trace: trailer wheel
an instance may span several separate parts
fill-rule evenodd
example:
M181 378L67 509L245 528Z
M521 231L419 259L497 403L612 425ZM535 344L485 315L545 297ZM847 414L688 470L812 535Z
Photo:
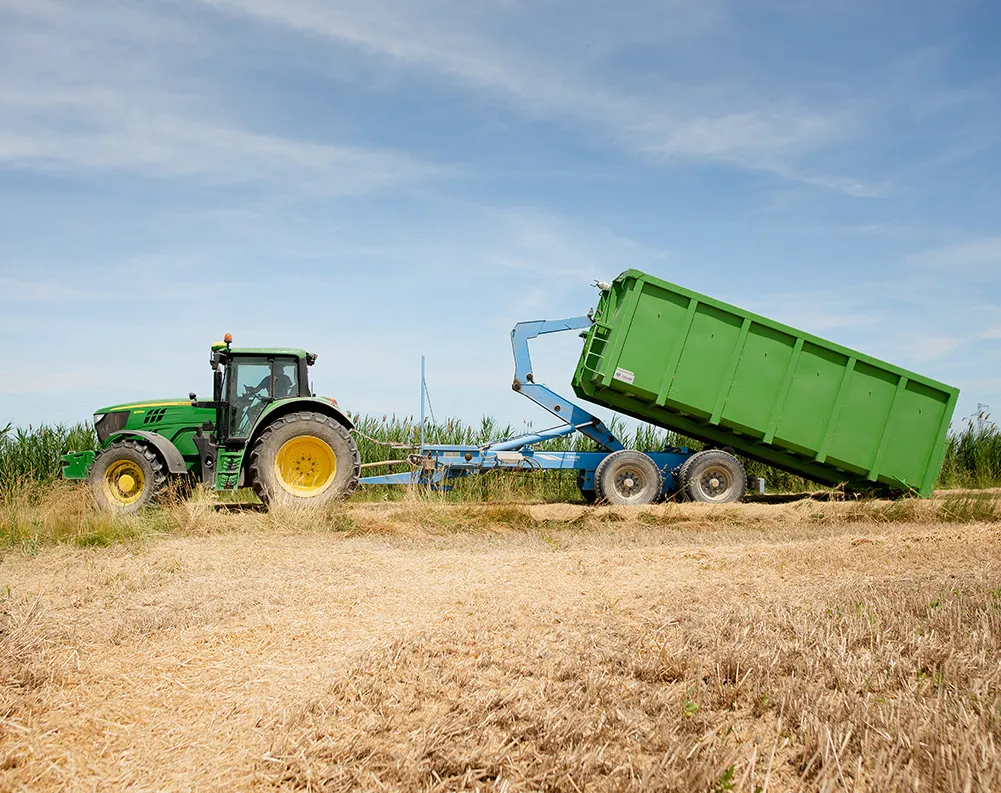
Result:
M99 454L89 474L89 485L95 501L99 508L113 514L133 514L155 501L163 492L167 479L163 463L152 449L142 442L127 439L111 445Z
M654 503L661 494L663 485L663 477L657 465L648 455L632 450L620 450L608 455L599 465L595 473L595 485L597 498L613 505L646 505Z
M316 507L348 496L357 487L360 471L360 457L356 444L347 430L334 419L324 414L310 411L301 411L279 417L263 430L253 449L250 467L253 488L264 503L269 505Z
M747 488L747 475L738 459L727 452L719 450L698 452L684 464L679 473L679 487L691 501L716 504L733 503L742 500Z

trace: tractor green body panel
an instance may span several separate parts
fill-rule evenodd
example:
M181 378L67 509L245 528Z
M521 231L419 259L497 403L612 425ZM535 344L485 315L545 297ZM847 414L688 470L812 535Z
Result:
M931 496L945 455L946 437L960 391L955 388L635 270L622 273L600 299L572 384L578 397L717 446L729 446L745 456L821 483Z
M136 430L153 432L169 440L178 450L184 459L188 470L198 472L199 454L193 440L197 429L207 422L215 423L216 411L210 408L192 407L190 399L180 397L179 399L154 400L121 404L98 410L97 414L110 414L128 412L128 419L123 427L118 428L119 432L123 430Z

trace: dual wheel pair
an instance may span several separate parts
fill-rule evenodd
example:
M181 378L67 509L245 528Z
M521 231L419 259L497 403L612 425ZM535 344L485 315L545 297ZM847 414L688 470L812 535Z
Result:
M331 417L320 413L302 411L277 418L262 431L249 453L249 480L255 491L264 503L270 505L316 507L349 495L357 486L360 469L360 457L355 443L348 430ZM89 476L91 491L97 504L107 511L120 514L133 513L163 497L172 487L180 495L187 495L193 481L190 474L169 475L164 462L152 446L140 439L126 438L107 447L96 459Z
M651 457L638 451L622 450L608 455L599 465L595 472L595 491L581 491L586 500L619 505L643 505L655 503L663 494L663 475ZM721 450L708 450L692 455L677 472L678 492L692 501L717 504L734 503L742 498L747 488L747 475L738 459L728 452Z

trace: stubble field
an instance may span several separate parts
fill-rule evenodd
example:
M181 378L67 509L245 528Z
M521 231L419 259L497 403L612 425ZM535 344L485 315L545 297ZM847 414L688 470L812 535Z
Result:
M96 548L62 544L7 551L0 561L0 791L376 790L989 791L1001 789L1001 552L1001 527L991 510L947 507L952 502L751 504L725 508L672 504L638 510L557 505L454 505L410 500L395 504L353 504L318 519L242 512L218 513L197 503L176 506L172 531Z

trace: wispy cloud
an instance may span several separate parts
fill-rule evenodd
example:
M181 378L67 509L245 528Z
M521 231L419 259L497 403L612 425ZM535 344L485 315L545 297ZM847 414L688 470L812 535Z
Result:
M552 283L565 279L581 282L611 279L621 267L621 261L640 261L651 262L667 258L665 253L640 244L608 229L595 226L585 228L536 209L524 208L486 209L486 218L498 236L497 243L487 256L488 264L533 274L534 278Z
M0 31L0 62L5 76L0 92L0 165L55 172L78 171L121 171L157 177L186 178L227 185L265 183L273 187L331 195L357 194L441 174L443 169L418 161L407 154L332 141L291 137L236 122L214 102L211 92L201 94L174 62L196 34L186 22L140 7L122 8L97 0L85 9L70 3L6 1L8 22ZM53 58L37 58L39 52L53 53Z
M120 170L161 177L195 177L222 184L270 183L318 193L337 195L362 193L444 172L400 154L357 147L332 145L257 133L176 113L139 108L126 97L91 96L89 101L77 94L69 103L50 95L47 111L50 115L61 107L73 120L62 129L35 123L22 115L15 128L0 130L0 161L10 165L52 171L88 169ZM7 111L0 99L0 118Z
M845 110L812 108L800 101L756 95L743 83L701 85L659 78L651 85L613 89L599 74L604 55L638 44L650 44L653 30L660 36L659 46L667 46L712 23L719 11L715 3L672 2L642 6L642 11L623 15L620 6L547 2L531 6L499 2L471 4L454 0L354 0L332 4L318 0L202 0L217 9L266 21L361 49L401 66L428 69L520 105L529 114L573 117L611 136L626 148L654 159L725 163L860 196L880 195L887 188L841 175L816 172L801 163L803 155L844 137L855 122ZM542 36L533 12L562 10L572 31L577 17L587 18L586 41L570 42L558 34Z
M989 236L931 250L912 255L908 260L911 264L923 269L951 274L961 278L966 277L1001 279L1001 236Z

